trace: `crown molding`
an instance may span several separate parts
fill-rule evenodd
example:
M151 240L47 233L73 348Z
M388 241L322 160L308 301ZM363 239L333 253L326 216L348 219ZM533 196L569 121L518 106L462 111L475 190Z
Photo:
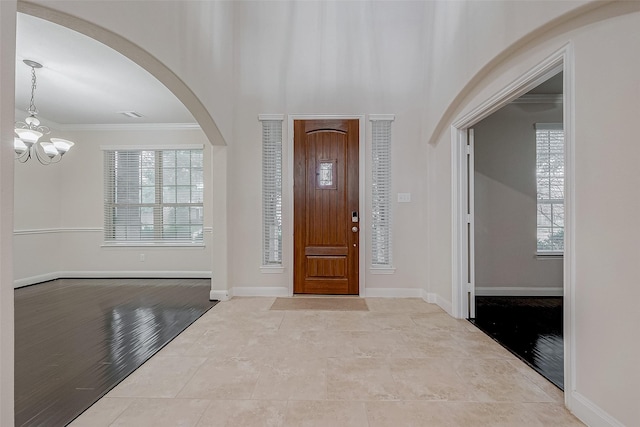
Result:
M395 119L395 114L369 114L368 117L369 117L369 121L394 121Z
M166 130L201 130L201 127L196 123L132 123L128 124L61 124L55 127L57 130L64 131L143 131Z
M283 121L284 119L284 114L259 114L258 116L258 120L261 121Z
M38 114L38 116L42 124L48 127L53 131L142 131L165 130L199 130L202 128L196 123L125 123L103 124L61 124L48 119ZM23 121L29 115L23 110L15 108L15 121Z

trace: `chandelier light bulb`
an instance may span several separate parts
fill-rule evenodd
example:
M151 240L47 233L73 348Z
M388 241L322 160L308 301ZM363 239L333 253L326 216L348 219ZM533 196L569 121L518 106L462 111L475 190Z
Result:
M49 142L41 142L40 145L43 149L45 153L49 158L53 158L59 154L53 143Z
M75 143L71 141L59 138L50 138L51 142L61 156L71 149Z
M19 138L18 137L14 137L14 149L16 153L16 154L20 155L27 151L29 147Z
M43 133L33 129L15 129L15 132L22 141L29 147L38 141L43 135Z

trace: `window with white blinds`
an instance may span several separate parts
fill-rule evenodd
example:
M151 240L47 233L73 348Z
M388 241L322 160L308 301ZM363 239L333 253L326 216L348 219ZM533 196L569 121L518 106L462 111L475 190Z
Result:
M564 203L564 133L562 124L551 124L537 123L535 127L536 131L536 168L537 190L537 252L541 254L561 254L564 249L564 220L565 216Z
M391 218L391 129L392 119L388 118L378 119L371 119L372 127L372 237L371 241L372 253L372 267L379 268L392 267L392 241Z
M262 192L263 202L262 206L263 234L263 266L282 266L282 123L282 119L274 120L261 119L262 125Z
M178 243L203 244L203 149L153 150L127 150L104 150L104 235L105 243L128 244Z

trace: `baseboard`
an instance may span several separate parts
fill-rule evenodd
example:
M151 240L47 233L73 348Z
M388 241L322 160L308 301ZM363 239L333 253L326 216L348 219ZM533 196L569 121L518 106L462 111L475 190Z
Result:
M46 273L48 274L39 275L21 279L14 280L14 288L19 288L35 284L49 281L58 279L60 277L58 273Z
M242 297L254 296L269 297L286 297L291 296L287 287L261 287L235 286L230 291L212 291L211 295L213 296L215 292L219 296L230 298L235 296ZM399 298L423 298L424 290L417 288L366 288L364 297Z
M211 271L154 271L62 271L40 275L14 280L14 288L18 288L61 278L154 278L211 278Z
M439 295L434 293L423 292L423 298L426 302L438 305L441 308L447 313L453 317L452 304L450 301L446 300Z
M579 393L574 391L568 394L567 405L569 410L585 424L591 427L624 427L623 424L607 413L590 400Z
M423 294L423 290L419 288L365 288L365 297L392 298L421 298Z
M223 290L211 290L209 299L212 301L216 300L222 302L227 301L231 299L232 295L229 291Z
M475 296L563 296L563 287L485 287L475 286Z
M236 286L231 289L231 295L235 297L235 296L244 297L286 297L290 296L289 291L287 287L252 287Z

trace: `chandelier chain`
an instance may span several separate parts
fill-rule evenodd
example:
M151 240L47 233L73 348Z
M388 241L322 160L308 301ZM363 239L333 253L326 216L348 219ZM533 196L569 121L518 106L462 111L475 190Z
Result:
M36 72L34 67L31 67L32 73L32 81L31 96L30 103L28 111L29 113L33 114L38 112L36 107L35 104L34 95L37 81L36 80Z

